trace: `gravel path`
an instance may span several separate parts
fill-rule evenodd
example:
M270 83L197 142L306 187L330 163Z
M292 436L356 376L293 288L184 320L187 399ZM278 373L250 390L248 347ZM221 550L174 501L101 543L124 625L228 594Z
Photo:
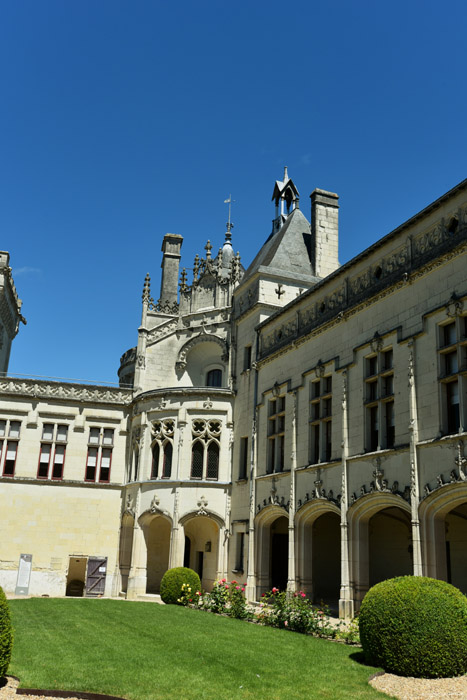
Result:
M463 700L467 700L467 676L452 678L428 679L407 678L388 673L384 673L371 680L370 684L376 689L400 700L448 700L452 699Z
M16 689L19 684L18 680L10 676L6 676L7 682L6 686L0 686L0 700L17 700L20 698L26 700L30 699L35 700L48 700L47 696L23 695L16 696ZM66 700L80 700L77 698L69 698ZM57 700L57 698L54 698L50 700Z
M369 680L371 685L378 690L400 700L467 700L467 676L444 679L426 679L406 678L386 673ZM18 700L16 689L19 682L11 677L7 677L7 685L0 687L0 700ZM20 695L21 700L57 700L56 696L52 698L42 695ZM67 698L67 700L80 700L77 698Z

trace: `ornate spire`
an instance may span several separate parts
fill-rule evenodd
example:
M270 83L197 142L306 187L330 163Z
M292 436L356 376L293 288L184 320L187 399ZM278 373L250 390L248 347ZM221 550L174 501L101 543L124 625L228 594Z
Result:
M210 242L210 240L208 240L205 247L206 253L206 261L210 261L211 259L211 254L212 246Z
M195 284L198 278L199 264L199 257L197 253L195 256L193 270L193 281Z
M142 298L143 303L148 304L149 304L150 296L150 276L148 272L145 277L143 289Z
M183 268L182 271L180 281L180 291L183 292L187 290L187 277L186 268Z

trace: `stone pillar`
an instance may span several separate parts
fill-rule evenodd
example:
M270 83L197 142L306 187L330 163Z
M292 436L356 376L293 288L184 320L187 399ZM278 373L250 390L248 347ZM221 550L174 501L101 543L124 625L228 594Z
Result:
M418 509L420 500L419 493L419 476L417 451L418 433L417 400L415 374L415 338L408 342L409 352L408 381L409 393L409 411L410 421L409 425L410 443L411 491L411 515L412 535L413 557L413 575L418 576L423 576L421 541L419 515Z
M354 616L354 605L353 588L351 584L350 572L349 540L347 515L348 507L348 372L344 369L343 376L342 399L342 453L341 458L342 464L341 507L341 581L339 605L339 617L346 619L352 619Z
M256 406L252 430L250 460L250 493L249 512L248 545L247 582L245 596L248 601L252 601L256 600L256 583L255 560L255 510L256 488L256 475L257 453L256 445L257 439L258 409Z
M136 514L133 535L132 557L130 570L128 580L127 595L127 599L134 599L141 595L146 594L147 578L147 549L143 531L139 523ZM137 513L139 508L140 495L138 493L137 502Z
M225 516L225 531L223 543L223 556L222 569L220 578L228 578L228 565L229 545L229 541L232 541L233 539L231 535L231 497L228 492L224 494L226 499ZM233 438L233 429L232 427L231 432Z
M287 594L292 595L296 590L295 546L295 528L294 530L295 518L296 463L297 441L297 429L296 425L298 406L298 390L295 389L292 393L293 397L292 430L292 441L291 460L290 483L289 510L288 536L288 569Z
M181 555L181 564L180 561L180 556L179 549L180 539L179 508L179 487L175 487L174 504L172 524L170 543L169 560L168 569L183 565L183 552Z
M217 562L217 569L216 580L228 577L224 574L225 556L226 545L228 534L226 527L219 527L218 541Z

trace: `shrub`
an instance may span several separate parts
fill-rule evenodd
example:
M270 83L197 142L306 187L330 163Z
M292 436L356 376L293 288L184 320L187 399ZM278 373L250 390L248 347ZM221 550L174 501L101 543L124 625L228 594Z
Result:
M11 624L10 615L7 601L2 588L0 586L0 679L6 674L11 656L13 638Z
M359 618L360 638L366 658L372 665L380 665L387 671L403 676L426 678L458 676L467 672L467 598L456 588L448 583L425 577L406 576L383 581L369 590L362 603Z
M161 582L160 591L161 598L165 604L183 604L182 597L186 597L186 594L192 592L194 600L197 591L201 590L201 583L198 574L191 569L183 567L175 567L167 571L164 575ZM183 584L186 584L185 590L182 589ZM191 591L187 590L191 587Z

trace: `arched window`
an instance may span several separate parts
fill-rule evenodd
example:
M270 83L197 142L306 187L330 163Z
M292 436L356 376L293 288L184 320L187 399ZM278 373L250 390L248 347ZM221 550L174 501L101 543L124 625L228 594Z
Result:
M219 463L219 447L217 443L213 441L209 444L207 452L207 479L218 479Z
M160 450L159 443L155 442L152 447L152 462L151 475L151 479L157 479L158 477L159 462Z
M206 385L210 387L222 387L222 369L212 369L207 373L206 380Z
M162 474L162 478L170 478L171 476L172 463L173 449L172 443L170 441L166 441L164 448L164 457Z
M202 479L203 475L203 463L204 451L203 444L199 441L193 442L192 451L191 479Z

